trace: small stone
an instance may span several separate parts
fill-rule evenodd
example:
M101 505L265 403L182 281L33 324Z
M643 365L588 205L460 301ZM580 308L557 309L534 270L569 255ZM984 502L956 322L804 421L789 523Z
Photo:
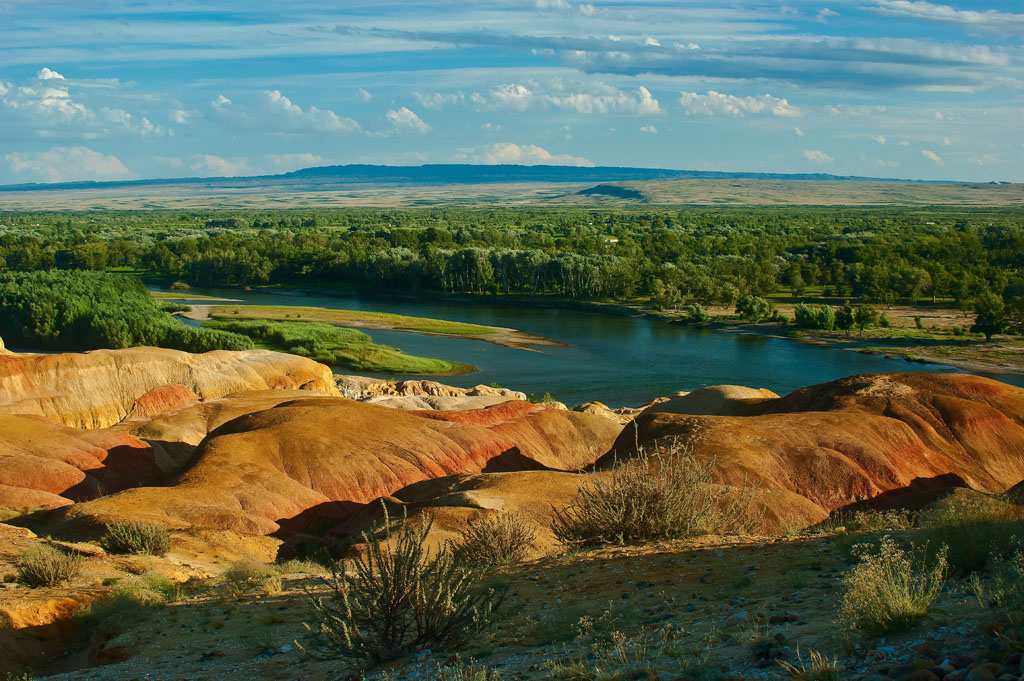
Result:
M735 613L726 619L725 624L726 627L732 627L737 626L745 622L748 618L748 613L742 610Z
M891 668L888 672L888 676L897 681L909 681L910 677L914 675L917 670L913 665L905 664Z
M291 652L294 648L294 646L290 644L283 644L278 650L279 653L286 653Z
M914 674L909 677L909 681L939 681L939 677L928 669L919 669Z
M962 654L957 654L950 657L949 664L950 664L957 669L967 669L973 662L971 658Z
M967 681L995 681L995 678L991 670L990 670L985 666L978 666L968 672L966 677Z
M789 614L778 614L770 616L769 620L769 624L775 624L794 623L799 619L795 615Z
M959 669L946 675L943 679L943 681L965 681L968 673L966 669Z
M952 672L956 671L952 665L947 664L943 664L928 669L940 679L944 681L945 677Z

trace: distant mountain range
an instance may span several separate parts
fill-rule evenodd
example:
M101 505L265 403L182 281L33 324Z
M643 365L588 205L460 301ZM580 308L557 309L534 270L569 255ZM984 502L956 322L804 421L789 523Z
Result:
M364 189L375 187L429 186L456 184L529 183L590 183L650 180L720 180L747 179L762 180L906 182L923 183L927 181L808 173L793 174L773 173L700 171L647 168L454 164L434 164L415 166L352 165L314 167L283 174L244 177L180 178L98 182L88 181L43 184L37 183L0 186L0 191L62 190L193 185L198 189L259 189L297 191Z

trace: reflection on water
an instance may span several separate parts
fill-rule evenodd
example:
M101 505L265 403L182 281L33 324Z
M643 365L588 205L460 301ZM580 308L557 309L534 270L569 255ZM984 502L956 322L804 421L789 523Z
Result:
M727 334L644 319L569 310L446 300L421 300L349 296L294 295L210 289L192 293L241 299L250 304L286 305L368 310L516 328L567 343L567 348L545 348L543 353L511 349L480 341L426 336L408 332L368 330L375 342L402 348L407 353L453 360L478 366L479 372L440 380L460 387L491 383L539 395L549 390L555 398L571 405L596 399L613 407L642 404L656 397L715 384L736 384L770 389L781 394L805 386L852 374L901 371L956 371L948 366L928 365L750 335ZM1024 376L995 376L999 380L1024 386ZM410 378L406 375L365 374L389 378ZM344 367L335 367L338 373L355 373Z

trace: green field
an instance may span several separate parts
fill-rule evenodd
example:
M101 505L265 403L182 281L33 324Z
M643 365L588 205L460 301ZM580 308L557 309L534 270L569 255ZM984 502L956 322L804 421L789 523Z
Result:
M477 369L472 366L445 360L408 355L393 347L375 344L369 336L359 331L312 321L275 321L244 319L240 320L203 322L205 327L241 334L253 339L258 347L300 355L333 366L345 366L358 371L367 371L432 375L449 375L469 373Z
M260 319L275 320L298 319L305 321L352 326L361 326L424 333L460 336L476 336L496 333L498 328L466 323L378 312L354 310L340 310L312 307L274 306L257 305L229 306L219 305L209 308L210 317L216 319Z

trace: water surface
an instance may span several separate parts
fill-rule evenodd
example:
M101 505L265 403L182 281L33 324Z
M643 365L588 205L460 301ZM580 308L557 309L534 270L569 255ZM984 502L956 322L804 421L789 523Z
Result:
M461 387L492 383L538 395L549 391L555 399L573 405L596 399L612 407L640 405L655 397L717 384L735 384L774 390L779 394L856 373L916 371L959 372L948 366L912 362L759 336L727 333L670 324L662 321L592 312L468 301L260 292L214 289L194 289L190 293L240 299L246 304L312 306L339 309L369 310L515 328L566 343L567 347L544 347L542 353L513 349L477 340L429 336L409 332L363 329L375 342L400 348L407 353L458 361L480 368L472 374L435 379ZM333 367L336 372L390 378L411 378L415 376L357 372L345 367ZM1024 387L1024 376L989 374L1000 380Z

